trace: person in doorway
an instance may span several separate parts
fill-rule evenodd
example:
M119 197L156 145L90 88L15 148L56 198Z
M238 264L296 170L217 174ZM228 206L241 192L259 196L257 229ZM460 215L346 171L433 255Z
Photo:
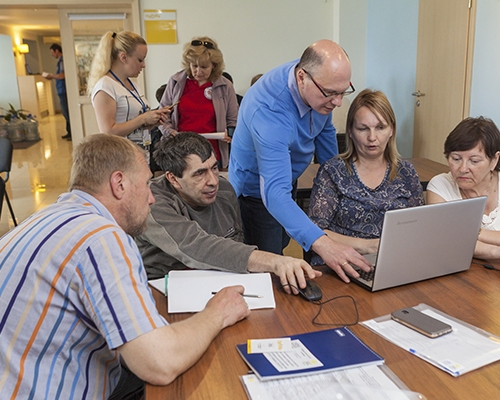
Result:
M148 50L146 41L138 34L128 31L114 32L108 31L101 39L92 64L88 83L87 92L91 97L99 128L101 132L126 137L149 152L151 141L151 129L166 121L167 115L170 111L168 107L150 110L149 104L140 87L132 82L131 78L137 78L145 66L145 60Z
M64 66L62 49L59 44L53 44L50 46L51 56L57 59L57 68L55 74L44 74L44 77L49 80L55 79L56 83L56 88L60 102L61 111L66 121L66 134L62 137L63 139L72 140L67 95L65 80L65 73Z

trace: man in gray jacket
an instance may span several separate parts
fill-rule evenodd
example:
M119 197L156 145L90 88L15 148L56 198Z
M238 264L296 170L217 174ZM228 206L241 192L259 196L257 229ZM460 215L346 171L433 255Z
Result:
M261 251L254 246L244 245L240 213L237 198L231 185L225 178L220 178L216 159L210 144L203 136L190 132L176 134L160 143L154 155L155 160L165 174L153 180L150 186L156 201L151 207L147 231L136 238L149 279L160 278L173 269L210 269L242 273L251 272L271 272L277 275L286 292L297 294L297 287L306 288L305 275L312 279L321 275L320 271L315 271L305 261Z

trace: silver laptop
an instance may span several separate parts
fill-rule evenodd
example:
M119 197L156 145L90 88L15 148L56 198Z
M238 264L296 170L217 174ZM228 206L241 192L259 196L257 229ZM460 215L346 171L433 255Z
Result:
M350 279L371 291L375 291L458 272L469 269L473 255L487 198L483 197L474 198L430 205L387 211L384 217L383 227L377 254L364 255L375 267L371 277L362 272L364 276L357 279Z

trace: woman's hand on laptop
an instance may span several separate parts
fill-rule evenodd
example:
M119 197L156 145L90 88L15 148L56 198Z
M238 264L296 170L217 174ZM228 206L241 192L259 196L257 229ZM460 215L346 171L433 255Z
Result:
M341 279L346 283L350 282L348 275L358 278L360 276L351 265L351 264L367 272L371 272L372 265L360 254L352 247L348 245L334 241L326 235L323 235L314 242L311 249L322 258L326 265L336 272Z

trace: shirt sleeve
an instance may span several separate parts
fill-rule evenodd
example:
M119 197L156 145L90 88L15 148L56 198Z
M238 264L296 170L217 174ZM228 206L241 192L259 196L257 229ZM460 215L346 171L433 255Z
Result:
M264 113L261 109L256 112L252 121L254 132L253 139L256 152L259 172L261 197L266 207L271 214L286 230L288 234L292 237L307 251L316 240L324 234L321 229L314 224L292 198L292 168L289 147L293 137L297 132L297 128L291 120L284 114L268 110Z
M144 334L167 324L164 318L158 314L150 289L147 284L147 279L138 248L131 237L119 230L108 231L91 242L85 249L76 271L77 276L74 287L77 288L83 306L82 315L88 315L92 323L105 339L110 348L114 349Z
M180 97L178 98L174 98L174 88L178 82L171 77L168 82L160 102L160 108L171 105L178 101ZM174 125L172 121L172 114L177 113L178 107L176 106L173 110L167 117L165 123L159 126L160 131L161 131L163 136L168 137L170 133L178 128Z
M320 134L315 138L315 152L318 162L321 164L325 163L325 162L338 154L338 144L336 134L336 130L330 118L326 123L324 128Z
M446 201L451 201L461 199L460 192L458 186L453 180L450 173L442 173L432 178L427 187L427 191L430 191L440 196Z
M408 162L405 162L405 171L404 176L405 184L412 195L408 199L408 207L412 207L424 205L423 189L419 179L418 174L412 164Z

